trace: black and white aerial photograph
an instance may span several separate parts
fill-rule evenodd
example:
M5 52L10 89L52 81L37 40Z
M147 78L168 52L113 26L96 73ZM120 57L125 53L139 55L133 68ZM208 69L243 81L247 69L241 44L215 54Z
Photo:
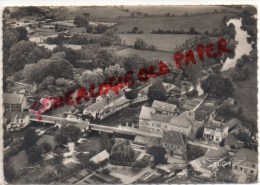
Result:
M257 72L257 5L234 5L109 5L67 6L5 6L2 10L2 93L2 97L3 163L4 184L183 184L258 183L258 177Z

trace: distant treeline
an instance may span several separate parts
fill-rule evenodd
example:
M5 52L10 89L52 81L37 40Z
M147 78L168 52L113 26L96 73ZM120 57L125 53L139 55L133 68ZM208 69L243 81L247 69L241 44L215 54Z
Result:
M171 30L173 31L169 30L165 30L167 31L159 29L157 30L152 30L151 34L193 34L197 35L202 33L197 32L194 27L191 27L190 30L185 32L184 30Z

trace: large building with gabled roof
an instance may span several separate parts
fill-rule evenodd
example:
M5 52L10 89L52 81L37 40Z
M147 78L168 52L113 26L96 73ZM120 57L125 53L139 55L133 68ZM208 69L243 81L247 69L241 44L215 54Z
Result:
M177 131L171 130L172 131L168 131L163 137L161 141L162 145L166 150L169 155L180 158L186 158L186 151L187 141L181 133Z

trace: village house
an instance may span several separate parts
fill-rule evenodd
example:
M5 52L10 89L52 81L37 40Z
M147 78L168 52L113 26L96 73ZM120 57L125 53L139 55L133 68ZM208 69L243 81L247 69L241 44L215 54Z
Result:
M156 113L170 115L176 115L177 113L177 109L176 105L163 102L155 100L154 101L152 105L152 108L154 108Z
M12 94L4 93L3 96L3 110L4 114L3 116L4 124L3 122L4 128L4 129L10 131L19 130L23 128L29 124L30 123L29 116L27 112L27 105L25 96L20 94Z
M194 112L186 112L178 116L169 115L154 113L157 111L153 108L143 106L139 117L139 129L148 132L162 135L162 134L172 130L178 131L186 135L190 135L192 131L192 124L194 120Z
M109 154L106 150L104 150L101 152L89 159L89 161L95 164L99 164L104 163L108 160L110 155Z
M188 163L193 167L193 169L196 171L202 173L199 175L205 178L212 179L212 177L216 176L217 173L222 166L222 162L227 159L229 155L227 150L222 148L217 149L219 150L210 150L210 149L206 152L204 156L198 158Z
M94 119L102 119L116 111L128 105L127 103L128 103L127 99L125 98L125 94L123 90L121 89L119 89L119 93L117 95L114 91L110 90L108 92L106 95L99 95L101 96L97 97L96 102L92 104L85 109L83 111L83 115L89 116L90 117Z
M244 146L244 142L238 140L234 135L230 134L226 137L224 144L224 147L229 150L234 150L242 148Z
M187 148L186 150L187 142L186 140L180 132L171 130L172 131L168 131L163 137L161 141L163 147L165 148L168 155L173 156L179 158L186 159L187 155L186 154Z
M247 177L247 180L245 181L251 181L251 180L255 181L257 177L258 171L258 155L256 151L251 150L243 148L241 149L240 149L236 152L234 154L232 158L233 165L232 166L232 171L235 175L239 176L243 176Z
M214 144L219 145L221 141L227 137L229 132L229 126L225 124L224 124L223 120L221 121L217 121L212 118L212 115L210 115L210 117L207 122L206 122L204 126L203 139Z

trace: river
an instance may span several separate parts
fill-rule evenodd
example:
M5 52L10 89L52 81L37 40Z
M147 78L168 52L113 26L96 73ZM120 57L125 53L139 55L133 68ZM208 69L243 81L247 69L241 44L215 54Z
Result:
M238 58L239 59L240 59L242 55L246 54L246 55L250 54L251 49L252 50L251 46L252 45L247 42L247 37L249 37L249 36L246 31L245 31L241 29L242 23L241 19L231 19L227 22L228 26L230 23L233 23L235 27L236 32L235 39L238 43L236 46L235 52L235 56L233 59L227 58L227 59L224 63L222 68L221 71L224 71L229 69L235 67Z

